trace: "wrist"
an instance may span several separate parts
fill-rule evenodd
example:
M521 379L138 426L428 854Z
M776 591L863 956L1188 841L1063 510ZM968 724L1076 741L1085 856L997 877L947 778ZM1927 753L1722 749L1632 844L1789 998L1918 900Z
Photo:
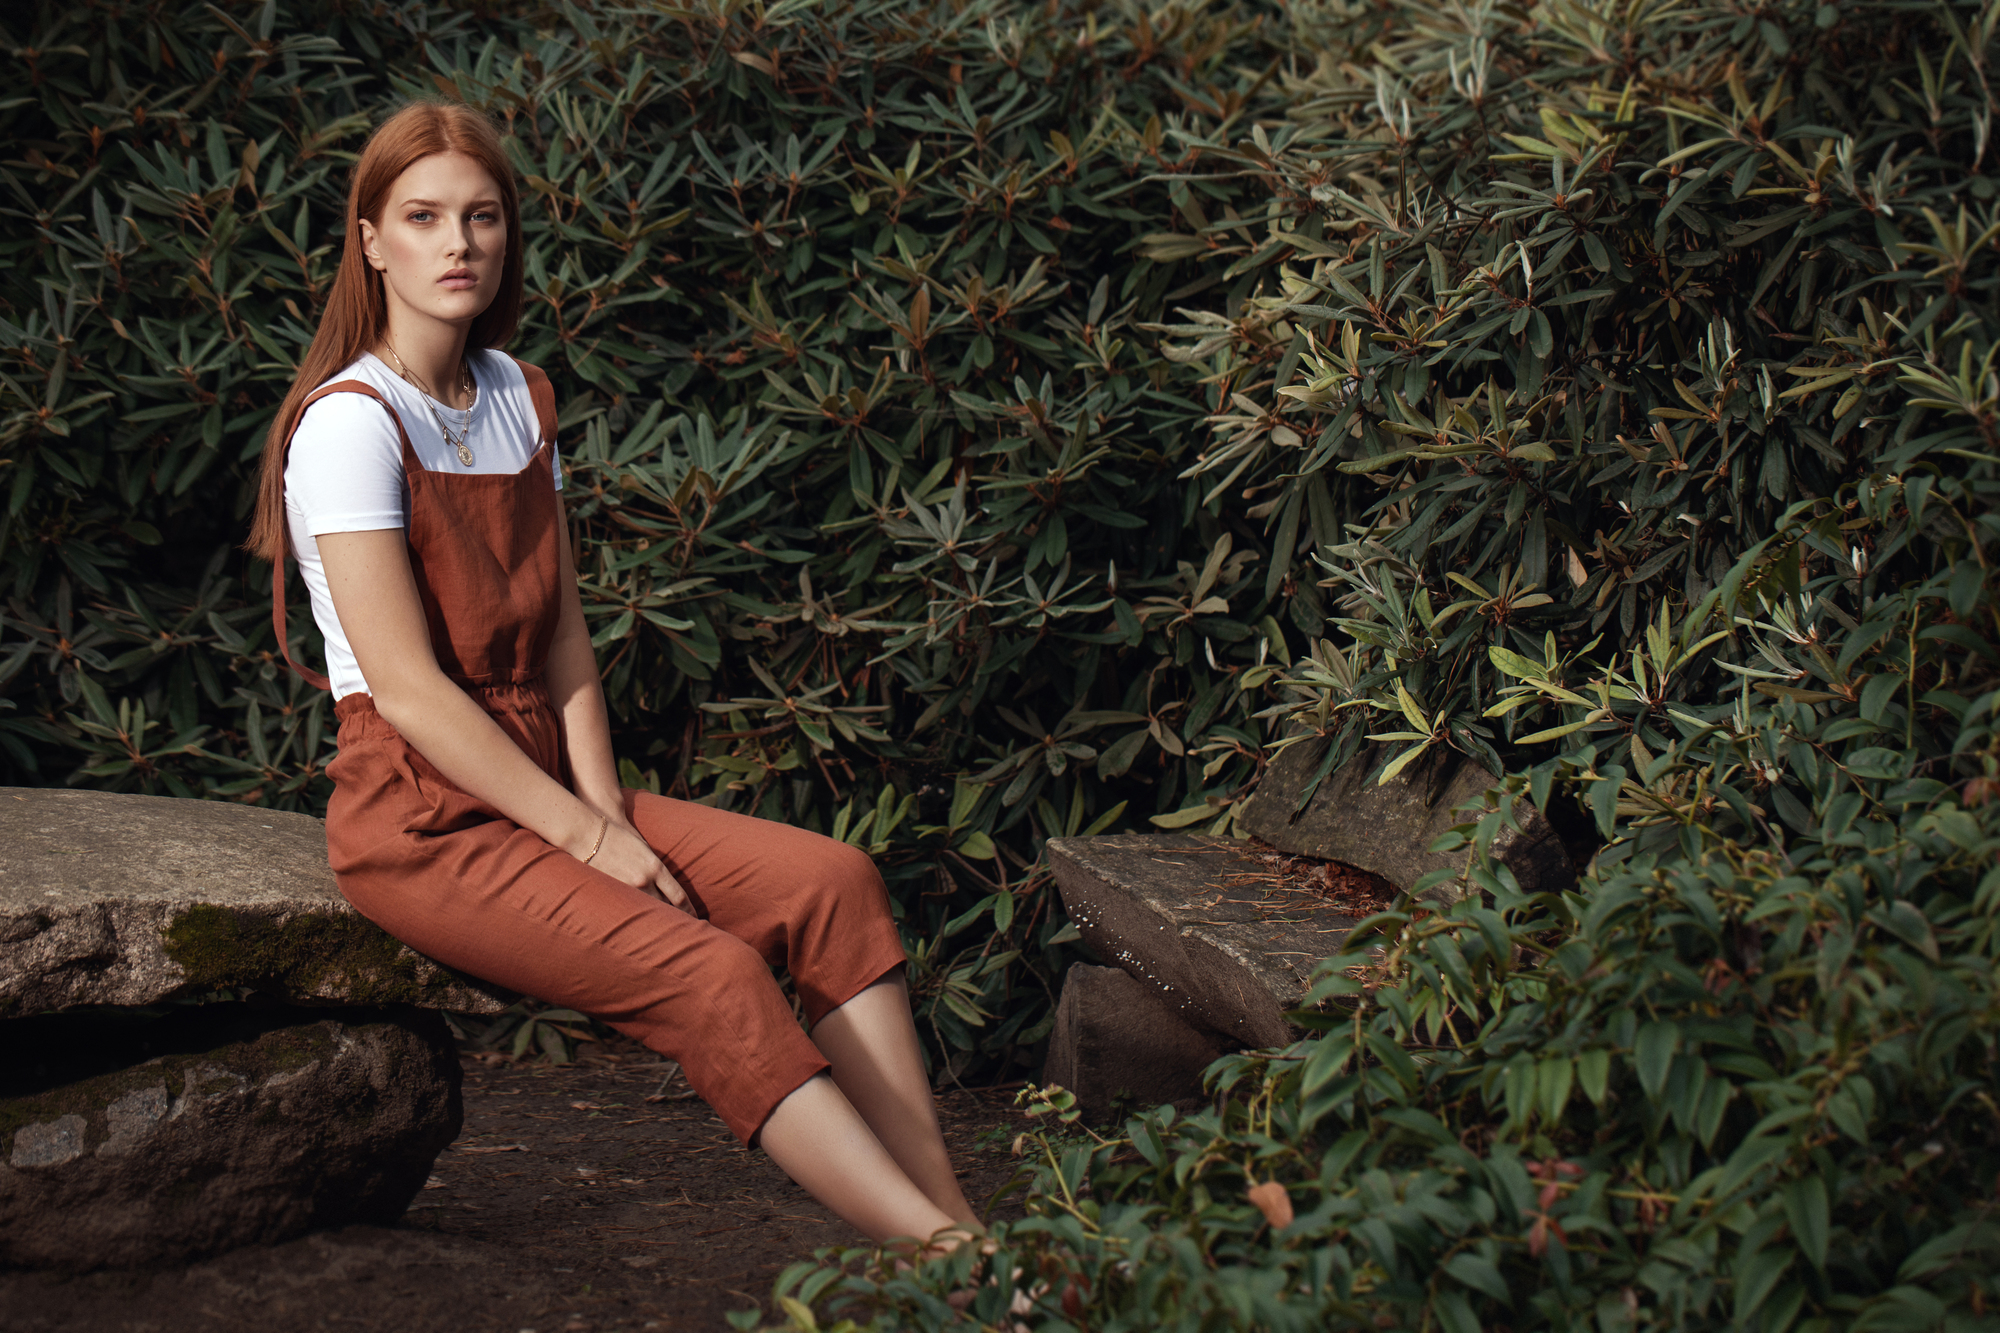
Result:
M604 814L587 801L579 800L572 817L568 820L559 847L580 860L584 859L601 839L600 830L607 822Z
M603 848L604 841L610 829L610 818L601 815L596 832L590 845L579 859L586 865L590 864Z
M573 785L573 792L592 815L608 817L615 824L624 821L623 791L615 783L607 788L603 784L579 781Z

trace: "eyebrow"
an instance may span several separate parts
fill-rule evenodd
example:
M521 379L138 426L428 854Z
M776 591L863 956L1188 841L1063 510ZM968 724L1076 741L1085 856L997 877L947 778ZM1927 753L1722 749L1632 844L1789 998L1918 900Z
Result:
M423 207L442 210L445 206L437 201L425 199L408 199L402 202L402 207ZM465 208L500 208L500 201L496 199L479 199L466 204Z

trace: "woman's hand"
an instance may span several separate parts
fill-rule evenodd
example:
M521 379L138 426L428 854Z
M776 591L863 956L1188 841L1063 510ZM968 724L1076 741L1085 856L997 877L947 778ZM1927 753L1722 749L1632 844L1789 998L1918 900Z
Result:
M604 828L601 844L587 864L626 885L655 893L669 903L684 910L688 907L688 898L684 889L651 848L623 816L611 820ZM581 861L588 852L595 830L589 830L581 843L568 849Z

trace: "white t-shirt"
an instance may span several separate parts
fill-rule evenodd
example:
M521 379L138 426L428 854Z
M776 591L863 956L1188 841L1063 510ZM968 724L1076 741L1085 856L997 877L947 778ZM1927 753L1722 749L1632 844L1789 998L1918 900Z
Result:
M409 500L397 427L378 402L362 395L342 392L319 400L304 412L290 445L285 474L286 513L293 548L309 594L312 613L326 640L328 674L334 698L368 690L332 602L316 539L322 534L406 528ZM531 395L519 366L504 353L485 349L469 351L466 357L478 389L466 442L475 460L470 467L461 463L417 391L373 354L366 354L328 381L361 380L383 396L399 416L419 461L429 470L450 474L503 474L520 472L539 446L539 426ZM455 430L464 415L447 409L442 414ZM562 486L560 461L552 458L556 488Z

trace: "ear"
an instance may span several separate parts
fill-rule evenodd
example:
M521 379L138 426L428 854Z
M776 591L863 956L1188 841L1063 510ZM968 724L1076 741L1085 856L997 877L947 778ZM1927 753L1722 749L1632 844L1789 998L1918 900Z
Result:
M364 217L358 220L364 258L374 270L386 272L387 264L379 249L380 236L378 230L370 220Z

